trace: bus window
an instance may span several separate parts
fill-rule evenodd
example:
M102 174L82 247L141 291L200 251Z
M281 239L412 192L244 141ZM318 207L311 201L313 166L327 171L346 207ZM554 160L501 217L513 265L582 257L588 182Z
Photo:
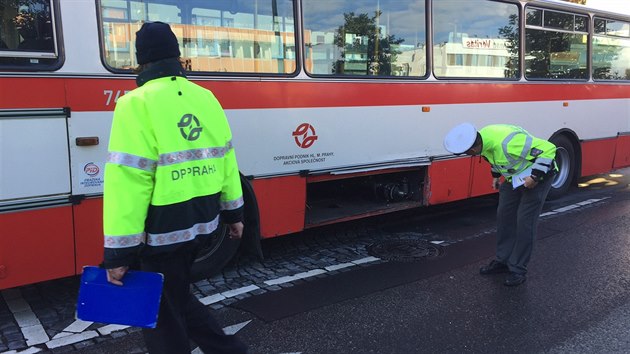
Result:
M526 8L525 67L525 78L530 79L588 79L587 62L588 32L588 16L534 8Z
M593 52L592 56L593 58L592 72L594 80L630 80L630 23L621 21L608 20L595 18L594 23Z
M292 0L259 0L255 2L247 0L194 1L152 0L145 1L119 0L101 0L100 9L102 22L105 63L113 69L129 70L137 66L135 54L135 35L144 21L162 21L170 24L179 41L181 56L186 68L190 72L211 72L273 74L290 74L296 71L294 8Z
M57 62L57 54L54 31L53 14L51 0L38 0L26 1L0 0L0 66L10 69L13 65L22 69L26 67L38 70L45 66L49 67Z
M439 78L493 78L516 79L520 78L519 65L519 11L517 5L483 0L469 0L464 2L457 0L442 0L433 2L433 25L434 29L433 50L433 67L434 75Z
M315 75L402 77L422 77L426 75L426 54L425 5L424 0L416 1L382 0L378 1L366 0L347 1L339 0L322 1L316 0L303 0L305 66L308 73Z

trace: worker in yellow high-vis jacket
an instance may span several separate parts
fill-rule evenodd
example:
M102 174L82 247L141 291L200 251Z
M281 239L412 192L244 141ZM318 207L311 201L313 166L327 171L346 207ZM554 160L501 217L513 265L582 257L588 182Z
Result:
M530 259L536 234L538 220L545 200L551 188L554 176L557 168L555 164L556 146L547 140L534 137L521 127L504 124L488 125L478 131L471 123L462 123L451 130L444 139L444 147L450 152L455 154L482 155L491 165L491 171L493 178L492 187L499 190L499 203L497 213L497 242L496 259L479 270L482 275L505 273L510 273L503 283L507 286L517 286L526 281L527 266ZM504 183L499 182L503 175Z
M222 107L211 92L187 80L180 62L179 42L167 23L153 22L144 24L136 34L136 53L139 65L137 81L138 87L118 100L114 113L104 180L104 265L110 283L123 286L124 276L130 265L138 262L142 270L163 273L165 280L158 319L157 328L142 330L150 353L190 353L189 340L193 340L205 353L246 353L247 347L235 337L225 335L208 311L189 290L191 269L198 248L217 230L220 220L228 225L231 238L241 238L243 230L243 200L238 168L232 142L231 131Z

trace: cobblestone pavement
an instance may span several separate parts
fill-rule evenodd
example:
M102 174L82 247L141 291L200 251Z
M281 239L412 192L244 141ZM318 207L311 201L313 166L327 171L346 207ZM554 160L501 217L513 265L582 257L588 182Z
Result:
M360 266L365 266L384 261L369 254L369 246L385 239L416 240L438 244L442 247L494 231L494 216L492 211L496 206L496 199L491 196L459 205L460 211L450 206L408 211L340 224L312 229L293 235L263 241L264 262L249 254L240 255L219 274L193 284L193 291L198 298L212 309L218 311L242 299L272 291L277 291L311 279L324 277ZM77 276L0 291L0 353L60 353L76 351L139 331L139 328L99 324L75 320L75 309L79 280ZM137 348L130 353L145 353L145 348ZM457 213L457 231L451 231Z

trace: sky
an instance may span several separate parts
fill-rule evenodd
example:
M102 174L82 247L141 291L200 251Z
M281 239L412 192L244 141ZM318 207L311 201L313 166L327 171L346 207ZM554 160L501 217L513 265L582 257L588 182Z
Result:
M610 11L616 11L624 13L630 15L630 0L587 0L586 5L595 7Z

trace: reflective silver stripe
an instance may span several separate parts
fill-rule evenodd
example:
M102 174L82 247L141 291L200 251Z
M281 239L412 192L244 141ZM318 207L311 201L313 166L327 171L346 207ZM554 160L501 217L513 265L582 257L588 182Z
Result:
M239 199L228 201L221 201L220 206L221 210L233 210L238 208L244 205L244 202L243 197L237 198Z
M502 142L502 146L503 154L508 161L509 164L505 166L501 166L501 172L499 172L505 176L509 176L510 175L509 170L513 170L514 169L517 162L516 160L512 158L508 152L508 146L509 142L513 139L514 136L521 133L522 132L511 132Z
M553 159L543 158L537 158L532 166L533 169L539 170L544 172L548 172L552 167L552 163Z
M524 170L527 165L530 162L526 159L533 143L533 138L528 134L522 131L512 132L503 140L502 145L504 155L510 163L508 166L505 166L505 171L512 170L519 171ZM511 140L518 134L525 134L526 136L525 144L522 150L518 159L512 158L508 151L508 145Z
M120 165L143 170L150 172L155 172L157 165L157 161L135 155L119 152L108 152L107 162Z
M522 151L521 150L520 161L521 163L514 167L519 172L525 169L530 165L530 161L527 158L531 149L533 142L533 137L528 134L527 133L525 144Z
M199 160L213 158L223 158L233 147L232 142L230 141L223 147L212 147L199 149L195 149L182 151L163 154L160 155L158 165L161 166L166 166L186 162Z
M145 236L143 232L139 234L126 235L118 236L109 236L105 235L104 240L104 248L125 248L137 246L145 241Z
M223 158L233 147L232 142L228 141L224 147L213 147L175 152L159 155L159 161L157 161L131 154L119 152L108 152L107 162L144 170L154 172L157 166L166 166L184 162L213 158Z
M551 166L553 159L547 158L542 158L540 157L536 159L536 163L538 164L542 164L547 166Z
M187 229L174 231L160 234L147 234L147 244L151 246L162 246L185 242L193 240L198 235L209 234L217 229L219 222L219 215L215 219L209 222L196 224Z

